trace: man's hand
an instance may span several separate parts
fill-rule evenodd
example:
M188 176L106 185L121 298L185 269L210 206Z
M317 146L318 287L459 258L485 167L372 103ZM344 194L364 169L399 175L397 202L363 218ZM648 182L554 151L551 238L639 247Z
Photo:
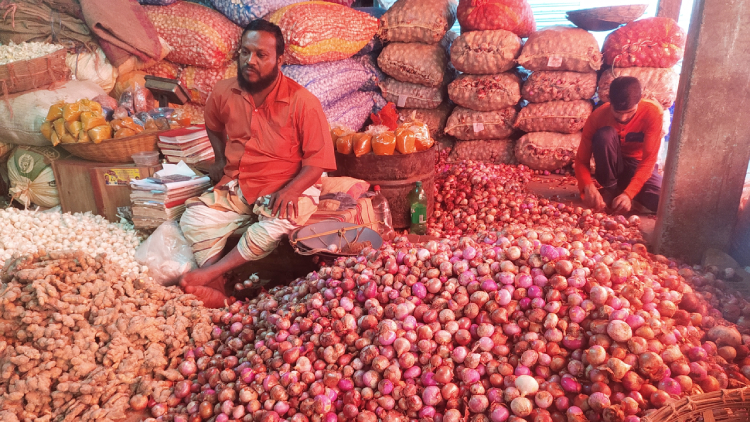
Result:
M301 195L301 192L297 192L287 188L283 188L272 195L271 196L269 206L274 216L284 219L296 218L298 215L298 200Z
M615 198L612 202L612 212L616 214L624 214L630 211L632 206L632 201L627 195L623 193Z
M606 204L603 199L601 194L598 191L595 185L591 184L584 187L584 191L583 192L584 196L583 200L586 207L599 211L606 208Z
M211 182L214 184L218 183L224 175L224 169L226 165L225 161L221 161L217 160L209 167L208 171Z

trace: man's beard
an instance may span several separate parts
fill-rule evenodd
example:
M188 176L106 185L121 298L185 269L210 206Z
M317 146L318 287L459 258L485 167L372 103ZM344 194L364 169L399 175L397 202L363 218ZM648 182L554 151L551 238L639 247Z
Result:
M276 80L280 72L278 66L275 67L273 72L266 76L262 77L256 82L250 82L246 80L242 70L238 62L238 69L237 80L240 87L243 91L247 92L252 94L260 92L264 90L273 84Z

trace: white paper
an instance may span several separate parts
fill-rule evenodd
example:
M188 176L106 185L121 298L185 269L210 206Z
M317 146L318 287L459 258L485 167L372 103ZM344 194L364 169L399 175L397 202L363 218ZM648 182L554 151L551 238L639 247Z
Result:
M163 169L155 173L155 176L162 178L175 175L179 175L189 177L194 177L197 175L185 162L181 160L178 164L168 164L166 163L162 165Z
M398 96L397 105L399 107L404 107L406 103L408 97L405 95L400 95Z
M547 66L549 67L558 68L562 66L563 57L559 56L550 56L548 60L548 62Z
M474 124L473 122L473 128L475 134L484 130L484 126L482 122L475 122Z

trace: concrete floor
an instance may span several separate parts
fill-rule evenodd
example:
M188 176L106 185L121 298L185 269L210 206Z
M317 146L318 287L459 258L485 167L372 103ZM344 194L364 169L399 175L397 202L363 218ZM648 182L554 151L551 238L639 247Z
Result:
M531 182L527 185L527 189L538 196L557 201L574 206L585 206L580 198L575 177L571 176L549 175L551 176L534 176ZM641 219L640 230L647 245L651 245L656 219L654 214L639 214Z

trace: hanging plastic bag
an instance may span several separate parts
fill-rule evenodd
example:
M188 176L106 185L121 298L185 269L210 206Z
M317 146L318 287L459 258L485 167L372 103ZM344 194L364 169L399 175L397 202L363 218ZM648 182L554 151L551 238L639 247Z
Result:
M182 275L190 271L198 268L190 245L185 238L177 221L167 221L159 226L136 250L134 258L140 264L149 267L148 275L157 283L163 286L176 285Z

